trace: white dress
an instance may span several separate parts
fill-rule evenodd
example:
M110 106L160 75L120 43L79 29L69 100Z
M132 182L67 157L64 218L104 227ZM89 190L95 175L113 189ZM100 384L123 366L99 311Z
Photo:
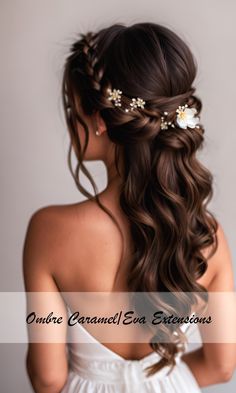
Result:
M150 377L146 377L144 370L146 367L159 361L160 357L155 351L140 360L127 360L117 354L95 339L79 322L76 329L71 329L76 336L76 342L67 342L69 366L69 375L61 393L158 393L201 393L201 390L193 374L188 366L181 359L177 357L177 364L169 375L166 375L170 368L169 366L163 368ZM71 315L71 310L67 306L69 315ZM187 338L189 334L187 328L186 332Z

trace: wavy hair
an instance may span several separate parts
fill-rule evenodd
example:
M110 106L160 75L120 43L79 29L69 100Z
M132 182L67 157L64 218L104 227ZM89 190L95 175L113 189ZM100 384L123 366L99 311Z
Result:
M87 125L76 112L75 95L79 96L83 110L88 116L98 111L106 123L108 136L115 145L115 161L118 172L118 158L122 150L124 165L124 175L120 195L120 205L129 220L134 249L127 274L127 286L133 292L152 292L177 293L175 304L160 302L165 311L175 311L177 303L179 310L190 312L192 301L183 296L184 292L208 292L197 281L207 269L207 258L202 253L203 248L211 246L210 257L217 250L217 241L216 232L219 224L207 207L213 193L213 176L199 161L196 156L197 151L203 146L204 129L202 124L195 128L181 129L175 121L177 107L186 104L191 108L196 108L198 115L202 110L202 102L195 94L195 88L192 84L196 76L197 66L194 57L186 43L174 32L165 26L153 23L137 23L130 26L115 24L95 32L81 33L78 39L72 45L64 67L62 85L63 106L71 141L68 154L69 168L79 190L88 198L95 199L99 206L118 224L110 211L100 202L95 182L83 162L83 158L88 144L89 132ZM158 325L158 330L149 344L161 357L159 362L147 368L149 376L167 365L175 366L175 357L184 341L184 334L176 327L177 337L173 342L173 328ZM107 98L107 88L118 88L123 92L122 100L127 103L133 97L142 97L146 103L144 109L131 111L127 113L119 107L115 107ZM95 195L91 195L79 182L79 170L87 176L93 187ZM161 129L161 117L166 110L168 112L167 121L174 122L174 126L167 129ZM82 149L76 126L77 120L82 124L85 134L85 143ZM71 158L72 146L77 155L77 166L73 171ZM168 337L169 339L158 343L158 337Z

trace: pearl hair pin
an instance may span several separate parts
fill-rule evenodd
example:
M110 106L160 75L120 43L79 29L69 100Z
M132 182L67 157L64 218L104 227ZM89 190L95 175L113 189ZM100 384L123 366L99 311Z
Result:
M113 89L112 91L109 87L107 90L107 91L109 94L108 100L114 101L114 105L117 106L121 106L121 99L122 91L118 89Z
M109 87L107 90L107 91L109 95L107 100L114 101L114 105L117 106L121 107L121 99L122 91L118 89L113 89L112 91ZM145 101L142 99L138 97L136 98L132 98L132 100L130 104L130 108L126 108L125 111L126 112L132 111L137 108L139 108L144 109Z
M169 115L168 114L168 113L166 110L164 113L164 116L161 116L161 126L160 126L162 130L168 129L168 127L169 125L174 128L175 127L173 123L165 121L165 116Z

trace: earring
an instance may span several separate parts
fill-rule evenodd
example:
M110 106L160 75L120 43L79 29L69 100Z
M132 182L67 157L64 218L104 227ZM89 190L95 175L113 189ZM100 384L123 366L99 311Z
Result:
M100 136L100 133L97 129L95 133L97 136Z

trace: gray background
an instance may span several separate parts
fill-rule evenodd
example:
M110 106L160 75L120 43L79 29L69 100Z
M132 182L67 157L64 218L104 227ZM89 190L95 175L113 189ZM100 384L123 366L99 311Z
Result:
M235 185L235 151L236 127L234 122L236 85L235 78L236 60L235 49L236 29L235 25L236 5L235 0L200 0L196 1L182 0L147 0L139 2L133 0L105 1L46 0L36 1L24 0L2 1L0 13L1 45L1 87L0 91L1 99L0 111L1 127L1 204L1 266L0 285L1 291L23 291L22 268L22 249L27 223L32 213L40 207L52 204L72 203L84 199L77 190L67 168L66 157L69 140L64 122L60 100L60 84L63 61L69 45L79 31L93 30L117 22L122 22L130 24L142 21L151 21L163 24L175 30L190 46L198 61L198 75L195 81L197 93L203 101L202 120L206 129L205 148L201 155L201 159L214 175L214 197L210 207L224 228L235 262L235 233L234 229L236 190ZM26 349L25 344L0 344L0 385L1 393L23 392L28 393L32 391L25 372L24 360ZM105 167L99 162L94 162L87 165L94 175L100 191L106 186ZM234 392L236 385L236 374L230 382L204 389L205 392Z

